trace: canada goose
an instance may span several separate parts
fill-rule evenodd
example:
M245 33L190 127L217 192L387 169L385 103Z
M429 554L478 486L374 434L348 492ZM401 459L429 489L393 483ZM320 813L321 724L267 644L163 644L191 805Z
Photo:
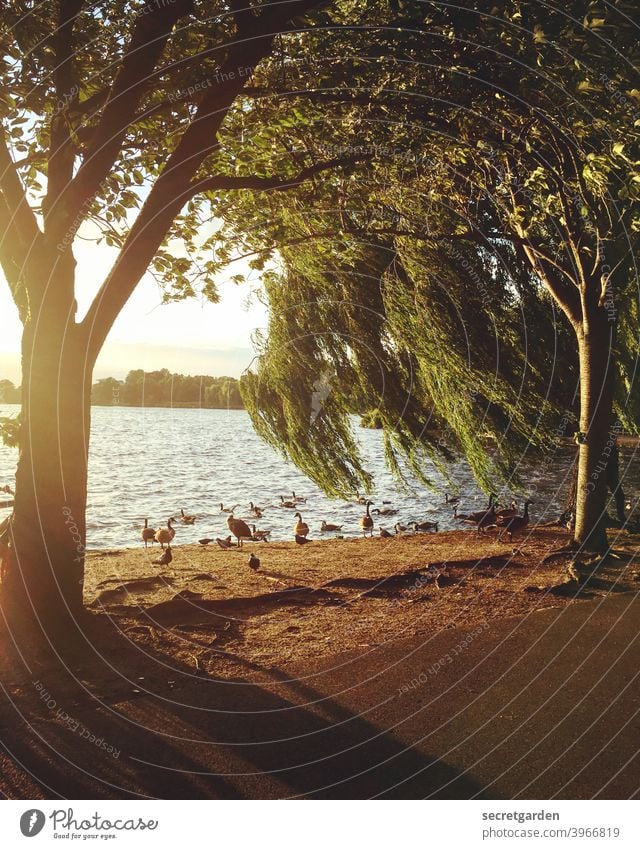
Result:
M199 540L198 539L198 543L203 546L207 546L215 540L212 538L204 538Z
M257 518L262 518L263 514L263 508L257 506L252 502L250 502L250 512Z
M374 503L370 501L366 501L366 514L361 518L359 523L363 533L363 536L366 536L367 530L372 537L373 533L374 521L370 514L370 506Z
M485 529L496 525L496 512L494 500L497 497L491 492L489 500L489 506L485 509L468 514L457 514L457 507L454 511L454 518L458 521L462 521L476 525L476 529L478 534Z
M297 503L294 501L289 500L285 500L284 496L280 495L281 501L281 506L285 508L289 508L292 509L296 507Z
M225 550L232 548L235 544L231 542L231 536L227 536L225 539L217 538L215 540L219 547Z
M231 534L237 538L238 542L238 547L242 549L242 543L243 539L252 539L252 533L247 523L240 519L234 518L233 514L227 518L227 524Z
M144 527L141 532L141 537L144 542L146 548L148 547L148 543L151 542L152 546L155 543L156 531L154 528L150 528L148 524L148 518L145 518L144 523Z
M380 537L385 538L389 538L393 537L393 534L381 527L380 530Z
M235 505L231 508L225 508L223 504L224 503L220 503L220 512L228 513L233 514L234 510L240 505L237 504Z
M328 523L324 520L322 520L321 525L321 532L325 532L338 531L342 530L343 525L340 525Z
M517 515L517 505L515 501L512 501L510 507L504 508L496 512L496 518L506 518L513 517Z
M297 545L302 545L306 544L312 541L308 539L308 538L304 536L300 536L296 534L294 538Z
M165 544L168 545L172 542L175 536L175 531L172 526L174 519L170 517L167 521L167 526L157 530L155 534L155 540L160 543L163 550L164 550Z
M445 503L454 507L460 504L460 496L450 496L449 493L445 493Z
M356 499L355 503L359 504L366 505L367 501L367 497L359 495L356 491Z
M511 542L513 534L524 530L529 525L529 505L534 502L527 500L524 504L524 511L522 516L507 517L497 520L497 526L502 529L498 535L498 539L501 539L506 532Z
M413 526L415 531L432 531L437 532L439 523L437 522L425 521L420 523L416 522L413 522Z
M260 562L259 558L252 553L248 561L248 565L252 570L257 571L260 567Z
M196 518L195 514L194 516L185 514L185 510L181 508L181 522L186 525L191 525L195 524Z
M155 565L168 566L172 562L173 558L172 552L171 545L168 545L164 551L159 559L152 561Z
M296 492L292 491L292 498L295 503L306 503L307 501L306 497L296 496Z
M303 522L300 512L297 512L294 517L298 519L298 521L294 527L294 534L297 536L306 537L309 532L309 527L307 523Z
M268 541L268 536L272 533L271 530L257 530L255 524L251 524L252 532L252 539L256 541Z
M381 516L392 516L398 513L398 509L389 508L385 508L379 509L377 508L371 511L374 514Z

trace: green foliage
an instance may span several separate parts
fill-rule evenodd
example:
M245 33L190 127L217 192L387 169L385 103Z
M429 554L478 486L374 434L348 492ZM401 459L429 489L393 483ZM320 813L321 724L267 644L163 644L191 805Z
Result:
M155 371L131 370L124 381L111 378L100 379L94 384L92 392L92 404L102 406L167 407L192 407L222 409L238 409L243 407L237 380L230 377L192 376L172 373L165 369Z

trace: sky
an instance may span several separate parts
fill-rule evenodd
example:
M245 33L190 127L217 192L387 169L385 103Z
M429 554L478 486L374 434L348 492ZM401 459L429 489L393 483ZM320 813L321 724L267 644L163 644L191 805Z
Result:
M218 281L221 301L216 305L194 299L162 306L158 284L149 274L145 276L117 320L98 359L94 375L95 379L110 376L122 379L130 369L139 368L150 370L165 368L177 373L238 376L249 365L255 354L251 339L253 331L266 326L267 312L256 296L260 278L255 277L250 283L240 286L222 279ZM80 318L84 313L117 253L113 248L77 238L73 249L77 262L77 295ZM0 378L20 382L19 358L21 326L5 280L0 275ZM228 274L241 272L238 262Z

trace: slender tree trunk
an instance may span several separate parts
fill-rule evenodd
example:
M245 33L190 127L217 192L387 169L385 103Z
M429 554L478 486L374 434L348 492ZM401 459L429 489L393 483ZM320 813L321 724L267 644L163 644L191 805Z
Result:
M20 624L34 623L48 638L60 643L59 635L67 639L83 612L83 594L88 450L89 434L91 367L86 361L86 344L79 326L74 322L75 304L67 286L64 291L53 281L24 330L22 349L22 401L19 457L16 475L16 487L9 548L3 564L2 599L6 614Z
M607 478L606 473L609 449L613 439L612 430L613 378L614 374L613 351L614 326L603 307L592 305L585 308L586 318L578 335L581 395L580 404L580 437L574 542L580 546L599 551L606 550L608 546L606 530Z

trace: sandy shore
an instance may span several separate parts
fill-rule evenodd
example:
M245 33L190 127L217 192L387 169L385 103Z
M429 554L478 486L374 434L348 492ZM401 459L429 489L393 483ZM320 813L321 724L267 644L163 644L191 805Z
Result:
M575 586L564 585L562 565L541 563L547 553L568 541L567 533L557 528L533 528L513 545L497 541L494 535L476 536L472 530L402 537L315 541L303 547L290 543L245 543L243 550L222 551L217 545L176 547L170 569L152 564L160 549L128 549L90 553L86 564L86 600L91 610L108 613L135 644L163 645L163 650L209 674L231 678L249 663L261 668L279 667L348 650L363 652L394 640L429 635L460 626L470 627L532 610L577 603ZM638 537L620 534L615 547L627 554L607 568L580 598L592 598L596 593L637 589L636 572L640 566ZM252 551L262 560L258 573L246 564ZM441 572L436 582L429 569L431 565Z

